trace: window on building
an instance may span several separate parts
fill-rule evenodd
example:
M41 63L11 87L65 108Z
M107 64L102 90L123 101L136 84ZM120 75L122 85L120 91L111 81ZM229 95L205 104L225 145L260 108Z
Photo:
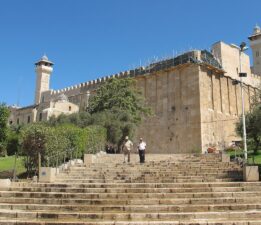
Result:
M259 51L256 51L256 57L259 57Z
M42 113L40 113L39 116L39 121L42 121Z
M44 101L44 96L42 96L42 104Z
M30 116L28 116L27 118L27 122L29 125L30 121Z
M17 120L17 125L19 125L19 121L20 122L18 117Z
M71 106L69 106L69 111L71 111Z
M10 122L9 120L9 125L12 125L13 123L12 119Z

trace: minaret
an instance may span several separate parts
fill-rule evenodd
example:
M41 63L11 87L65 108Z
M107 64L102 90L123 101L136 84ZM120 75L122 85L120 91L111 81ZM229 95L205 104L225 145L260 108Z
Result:
M35 63L36 67L35 66L35 70L37 77L36 81L35 100L35 104L39 104L40 102L44 102L44 100L42 96L41 97L42 92L49 90L50 78L50 76L53 70L52 65L53 67L53 63L50 61L48 59L46 55L44 55L39 61Z
M249 38L250 42L250 45L252 49L253 61L253 73L256 74L261 75L261 30L259 26L257 24L254 28L253 33Z

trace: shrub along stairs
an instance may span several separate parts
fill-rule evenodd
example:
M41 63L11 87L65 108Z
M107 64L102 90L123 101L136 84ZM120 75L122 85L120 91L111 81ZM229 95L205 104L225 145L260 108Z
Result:
M137 161L129 164L122 164L122 155L114 155L106 156L106 162L92 164L85 166L73 166L67 171L61 172L54 183L36 183L22 182L12 183L12 187L0 190L0 224L79 224L102 225L146 225L151 224L158 225L167 224L172 225L176 224L221 225L261 225L261 182L242 182L242 170L237 164L221 162L220 155L210 155L156 155L141 166Z

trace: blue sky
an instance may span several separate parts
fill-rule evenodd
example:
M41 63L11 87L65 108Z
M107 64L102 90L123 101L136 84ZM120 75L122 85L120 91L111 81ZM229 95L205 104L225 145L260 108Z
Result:
M9 104L19 104L23 106L33 104L36 77L34 71L34 63L45 53L55 63L51 81L51 89L58 89L106 75L112 74L144 64L155 57L171 56L175 52L182 52L191 48L208 49L214 42L222 40L228 43L238 43L246 41L256 23L261 24L261 0L220 0L216 1L208 0L116 0L46 0L42 1L36 0L0 0L0 101Z

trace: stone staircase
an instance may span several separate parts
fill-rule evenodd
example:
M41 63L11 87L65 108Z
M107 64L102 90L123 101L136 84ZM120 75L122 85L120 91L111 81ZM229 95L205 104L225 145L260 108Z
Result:
M101 163L94 163L86 166L78 165L72 167L67 171L61 172L54 183L34 183L22 182L12 183L12 187L0 190L0 224L24 224L28 225L45 224L77 224L100 225L168 225L186 225L190 224L199 225L261 225L261 182L242 182L242 169L234 163L221 162L221 155L148 155L146 164L141 165L136 161L137 156L132 155L133 163L127 164L122 164L122 155L106 155Z

